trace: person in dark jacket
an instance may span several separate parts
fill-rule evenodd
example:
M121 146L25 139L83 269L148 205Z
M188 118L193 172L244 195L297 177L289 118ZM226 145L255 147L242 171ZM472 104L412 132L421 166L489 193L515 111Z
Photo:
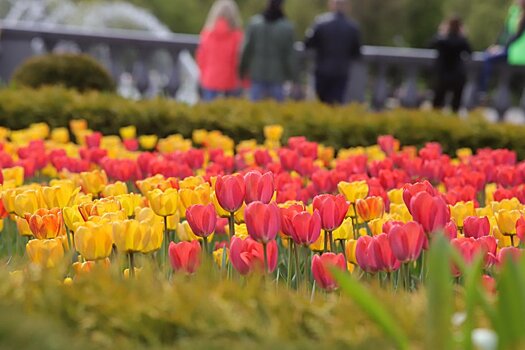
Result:
M344 97L349 77L349 71L351 60L359 58L361 45L360 32L356 24L345 15L347 4L347 0L330 0L329 5L331 12L322 15L317 18L312 27L308 30L305 41L306 48L314 50L316 54L315 85L317 95L322 102L330 104L342 104L344 101Z
M297 66L294 47L294 27L286 17L283 10L283 0L268 0L267 9L261 14L257 15L252 18L245 33L245 37L242 49L240 65L240 74L242 78L247 78L251 80L250 98L253 102L268 98L280 101L284 101L284 93L283 84L287 81L296 81L297 75Z
M441 26L440 31L432 41L430 46L438 51L438 57L435 64L436 84L434 91L434 108L443 108L445 104L445 100L448 93L452 93L452 110L456 113L460 109L463 91L466 81L466 70L464 61L465 56L469 56L472 52L469 42L463 34L461 18L454 17L445 24Z

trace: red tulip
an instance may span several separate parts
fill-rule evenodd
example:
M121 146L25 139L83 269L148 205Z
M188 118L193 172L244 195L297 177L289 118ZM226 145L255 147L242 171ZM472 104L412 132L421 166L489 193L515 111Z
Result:
M313 206L314 210L318 210L320 214L321 218L321 224L323 229L327 231L332 231L339 227L342 223L348 211L349 205L344 196L340 195L323 194L315 197L313 201Z
M516 233L521 242L525 240L525 218L522 216L517 220L516 225Z
M265 204L261 202L253 202L246 207L244 215L248 232L251 238L259 242L265 243L275 239L276 236L280 229L280 221L281 221L279 209L275 203Z
M304 207L300 204L296 204L286 208L280 208L281 226L281 230L287 237L292 237L294 233L293 222L293 217L300 212L304 211Z
M391 248L394 255L398 260L404 263L417 260L422 250L426 240L426 237L421 225L415 222L409 222L402 225L395 225L389 230L388 237Z
M445 225L444 229L445 237L449 238L451 240L457 238L458 234L458 231L457 226L454 221L451 220Z
M172 267L175 271L182 271L188 274L193 274L198 268L200 264L201 247L198 241L193 241L191 242L183 242L177 243L171 242L169 246L169 256Z
M468 217L464 219L463 232L466 238L467 237L479 238L483 236L488 236L490 233L490 222L488 217Z
M251 171L244 175L244 179L246 190L245 203L249 204L253 202L258 201L268 204L271 200L273 196L274 190L274 183L273 174L269 172L265 173L264 175L257 171Z
M232 239L230 246L230 260L234 268L242 275L246 275L256 270L263 270L264 262L264 252L263 245L250 238L243 240L234 236ZM266 250L268 268L268 272L272 273L275 269L277 265L278 255L277 241L273 240L268 243Z
M388 235L384 233L373 237L372 241L369 247L370 251L370 255L375 262L376 269L387 272L392 272L397 270L400 268L401 264L394 254L389 241Z
M450 210L447 204L441 196L433 196L427 192L420 192L411 199L409 208L414 220L422 225L426 233L431 233L443 229L450 220Z
M496 294L497 289L496 286L496 282L494 278L488 275L483 275L482 278L481 283L484 288L486 291L488 293L492 295Z
M321 218L318 211L316 209L313 214L306 212L299 213L294 216L292 220L292 228L293 226L292 236L291 236L296 244L301 245L309 245L315 242L319 238L321 231Z
M395 152L399 149L400 142L392 136L390 135L388 135L378 136L377 143L385 154L390 155Z
M519 248L513 247L504 247L499 250L497 257L498 264L500 265L505 263L507 259L510 259L516 263L518 262L521 256L522 252Z
M91 134L86 136L85 138L86 144L88 148L99 148L101 143L102 135L100 132L94 132Z
M357 240L356 247L356 258L357 262L361 269L369 273L374 273L378 271L377 265L376 265L374 257L372 255L370 247L373 241L373 238L369 236L362 236Z
M343 254L325 253L321 255L315 255L312 260L311 268L312 270L312 274L315 280L317 285L321 288L328 291L332 291L338 288L338 285L334 278L330 272L330 268L337 268L342 271L346 271L346 262Z
M466 263L469 264L473 261L474 257L478 254L482 254L484 258L485 266L487 268L497 262L496 254L497 246L497 242L493 236L485 236L477 239L471 237L457 238L452 240L451 243L454 248L460 253ZM459 276L462 274L457 267L453 265L452 267L454 276Z
M243 204L245 197L245 185L243 176L239 174L235 175L218 176L216 181L215 188L215 192L219 203L222 208L231 213L235 212L240 209Z
M426 192L432 195L436 195L436 191L431 184L427 181L422 181L424 182L420 182L413 184L406 184L403 188L403 199L407 207L410 208L411 199L416 195L421 192Z
M207 237L211 235L214 231L216 227L217 219L217 213L212 203L208 205L193 205L187 208L186 213L186 218L193 232L196 236L203 237Z

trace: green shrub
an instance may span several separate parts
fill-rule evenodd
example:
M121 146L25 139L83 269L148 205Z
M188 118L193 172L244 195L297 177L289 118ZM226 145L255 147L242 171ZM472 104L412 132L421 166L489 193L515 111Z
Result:
M20 85L35 88L48 85L61 85L81 91L93 90L106 91L113 91L115 87L113 80L105 68L92 58L86 55L72 54L51 54L31 58L22 64L14 74L13 81L16 85Z
M354 146L373 145L379 135L392 134L405 145L421 146L428 141L439 141L446 152L453 154L457 148L466 147L476 149L486 147L511 149L516 151L521 159L525 159L525 127L507 124L492 124L485 121L481 115L475 113L468 119L464 120L451 116L445 116L438 112L400 109L378 113L371 112L359 105L332 107L313 102L293 102L282 104L270 102L253 103L242 100L225 100L191 107L171 100L161 99L130 101L111 94L92 92L83 94L62 88L50 87L38 90L26 89L0 89L0 124L14 129L25 128L31 123L44 121L55 127L68 125L69 119L86 118L91 128L107 134L117 134L120 127L134 124L140 134L156 134L163 137L177 132L188 138L195 129L219 130L238 141L252 138L263 141L262 129L266 124L279 123L285 127L285 137L303 135L311 139L339 149Z

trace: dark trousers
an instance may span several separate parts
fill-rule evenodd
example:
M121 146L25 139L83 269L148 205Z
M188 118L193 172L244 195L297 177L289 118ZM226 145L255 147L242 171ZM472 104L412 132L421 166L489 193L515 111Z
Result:
M327 76L317 73L315 77L315 86L318 97L323 103L332 104L344 104L344 97L348 81L348 76Z
M443 77L437 79L436 84L434 91L434 100L433 102L434 108L444 108L446 98L448 93L452 93L452 102L451 106L453 111L456 112L460 109L461 106L463 90L467 79L463 76L459 76L457 77Z

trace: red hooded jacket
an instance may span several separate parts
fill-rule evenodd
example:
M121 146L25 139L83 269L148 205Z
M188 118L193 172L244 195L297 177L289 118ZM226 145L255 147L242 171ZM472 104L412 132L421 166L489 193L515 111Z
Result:
M200 36L200 44L196 54L197 61L200 71L200 76L201 86L206 89L222 91L226 91L238 89L241 85L238 73L239 52L243 37L242 31L231 28L228 22L225 19L219 18L212 30L204 30Z

